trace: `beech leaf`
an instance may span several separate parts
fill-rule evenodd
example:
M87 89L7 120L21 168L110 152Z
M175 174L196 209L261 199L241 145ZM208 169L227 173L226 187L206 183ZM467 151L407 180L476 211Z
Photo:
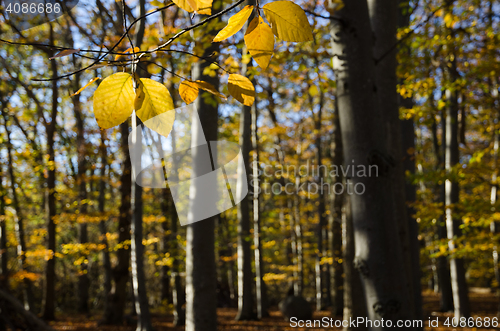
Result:
M312 30L306 15L300 6L288 0L284 0L282 1L277 1L271 2L263 6L264 13L267 19L271 24L272 30L275 36L284 41L297 42L304 42L313 40Z
M230 37L237 33L244 25L247 21L251 14L253 10L253 6L247 5L240 11L231 17L228 22L227 26L218 33L212 42L219 42L225 40Z
M274 52L275 38L269 25L265 23L261 16L254 18L249 25L248 29L244 37L245 43L249 52L261 68L265 70L268 66Z
M241 103L247 106L251 106L255 100L255 89L252 83L248 78L238 74L230 74L228 81L228 86L229 94Z

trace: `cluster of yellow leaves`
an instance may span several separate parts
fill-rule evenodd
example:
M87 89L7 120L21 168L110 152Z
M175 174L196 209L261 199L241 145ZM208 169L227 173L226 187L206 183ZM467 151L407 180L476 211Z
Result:
M246 46L249 52L262 69L266 69L274 52L275 36L282 40L292 42L301 42L313 40L312 30L310 26L304 11L296 4L291 1L286 0L270 2L262 7L266 18L272 27L268 25L260 15L259 9L256 11L257 16L253 18L248 27L244 38ZM225 40L238 32L243 27L250 17L254 10L254 6L246 6L239 12L230 18L226 27L217 34L213 41L218 42Z
M174 3L181 8L191 13L192 12L205 15L211 15L211 9L213 0L173 0Z
M162 84L150 79L144 78L135 78L136 87L134 90L134 77L127 73L116 73L103 80L95 92L93 101L94 107L94 112L97 122L100 127L105 129L113 127L122 123L132 114L135 109L137 115L146 126L166 137L170 132L172 128L175 115L175 111L167 112L174 109L173 101L167 88ZM146 122L150 119L166 112L160 121L156 121Z

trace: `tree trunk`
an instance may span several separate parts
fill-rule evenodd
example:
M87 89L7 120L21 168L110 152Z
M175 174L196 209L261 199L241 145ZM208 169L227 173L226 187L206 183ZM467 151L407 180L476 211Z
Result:
M17 254L19 269L24 272L28 271L26 263L26 251L27 253L26 239L24 227L24 220L23 213L20 207L19 199L16 188L17 186L14 170L14 163L12 153L13 147L11 139L11 133L8 124L8 119L4 111L2 109L2 114L5 125L5 131L7 139L7 148L8 172L11 186L12 202L13 210L14 208L15 231L17 243ZM34 311L34 300L32 288L32 283L30 279L26 277L23 281L24 285L23 287L24 305L26 310ZM5 265L5 271L7 275L7 261L2 261ZM1 214L5 214L3 210ZM2 205L4 202L2 198Z
M360 274L356 271L354 263L355 251L354 233L352 221L352 214L351 209L350 198L347 194L344 200L345 202L343 207L342 216L343 238L344 254L343 256L344 260L343 264L344 270L344 303L343 320L355 319L358 317L367 317L367 311L360 276ZM344 327L344 331L367 330L367 328L363 325L357 328L349 326Z
M56 248L56 227L54 219L56 215L56 175L55 152L54 147L56 127L56 121L58 109L58 100L59 96L58 85L58 81L54 79L52 82L52 98L51 121L46 124L47 146L48 161L47 170L47 174L45 196L45 205L47 221L47 248L50 254L46 263L45 278L45 284L43 306L43 318L47 320L55 320L55 288L56 276L55 272ZM53 79L58 76L58 69L56 59L50 60ZM54 46L54 33L52 24L49 23L50 44ZM48 57L54 56L52 51Z
M332 301L333 305L332 310L334 316L342 316L344 308L344 292L347 288L343 285L352 280L342 275L348 272L345 270L347 261L343 255L342 248L343 244L342 225L342 210L344 203L344 194L332 194L332 206L330 215L331 241L331 246L333 262L332 269ZM339 167L343 164L343 151L341 135L341 129L339 120L338 107L334 115L334 133L332 150L334 154L332 164ZM338 184L343 185L344 180L341 171L339 176L335 177L335 181L331 184L335 186ZM339 262L343 259L343 263Z
M255 319L253 289L253 279L254 279L251 262L252 260L251 254L250 213L250 200L248 194L239 202L237 214L238 218L238 237L237 257L238 271L238 313L235 319L238 321ZM242 154L242 161L238 165L238 178L243 175L248 183L249 155L251 148L251 107L243 105L240 117L240 142ZM237 192L239 198L244 192ZM240 189L245 186L239 185Z
M80 95L72 96L73 110L76 121L77 134L76 141L78 169L76 183L78 187L79 212L79 216L83 216L87 214L88 206L86 201L87 197L87 188L86 173L87 169L86 154L86 147L84 133L84 119L81 108ZM89 299L89 289L90 283L88 275L88 263L82 262L79 272L78 281L78 312L85 314L89 313L89 307L88 303ZM87 224L83 222L78 224L78 235L80 244L85 245L88 241L88 237ZM76 74L73 81L73 90L77 92L80 88L80 74ZM76 60L73 61L76 68Z
M8 266L7 235L6 231L5 210L5 203L6 191L3 185L3 179L4 175L3 164L0 164L0 287L5 290L8 288ZM1 321L0 323L0 328L4 327Z
M338 101L345 163L357 165L356 170L362 165L367 171L376 169L376 173L348 178L347 183L357 192L351 196L351 200L355 247L355 267L361 275L369 320L411 320L413 315L408 288L407 274L404 266L406 262L403 257L398 221L394 219L393 186L391 179L395 174L394 161L387 148L387 142L383 122L385 118L383 109L379 109L375 90L376 82L373 61L373 40L367 3L361 0L344 2L345 7L338 12L342 23L332 23L333 35L336 43L334 59L337 77ZM381 327L372 330L383 330L387 328Z
M131 174L132 178L131 206L132 210L131 235L131 253L132 281L135 305L135 309L137 316L137 324L136 331L153 331L146 289L146 281L143 257L144 253L143 236L143 188L135 182L134 174ZM142 19L139 23L135 36L134 46L140 48L142 44L144 36L146 20ZM142 156L142 146L141 135L136 130L136 136L132 138L133 143L138 144L140 153ZM139 17L146 15L146 7L145 0L139 0ZM136 129L136 123L138 127L142 124L140 120L134 113L132 120L132 129ZM134 65L133 71L137 71L140 77L147 77L147 72ZM140 160L134 160L138 165L140 169Z
M260 180L258 172L259 157L258 134L258 126L257 122L258 114L256 100L251 110L252 126L252 135L253 163L252 171L253 191L253 225L255 265L256 281L256 295L257 317L258 319L269 316L266 304L266 294L265 285L263 279L264 272L263 271L263 259L260 236L261 236L261 228L260 224L261 220L260 205L259 193L260 189Z
M107 302L105 308L102 324L123 324L124 311L127 299L127 286L129 275L130 249L128 245L124 245L117 250L117 263L112 270L112 277L113 281L112 288L106 298ZM129 125L127 121L120 125L120 130L121 136L120 147L124 157L122 164L122 173L120 177L121 187L120 186L121 198L121 202L119 210L118 225L118 242L122 244L131 239L130 231L131 221L131 164L128 146Z
M215 331L217 327L216 302L216 281L215 248L215 223L216 215L201 221L187 225L186 266L186 331ZM195 102L201 124L204 132L206 142L217 141L218 131L218 104L214 96L202 92ZM204 32L196 31L197 47L203 48L203 56L208 56L214 52L218 51L218 44L211 42L216 32L212 29ZM201 80L211 83L217 90L219 86L218 73L216 72L214 77L204 74L204 69L211 65L207 62L198 61L193 65L192 80ZM214 14L219 11L222 5L222 1L214 1L212 12ZM196 140L204 133L197 130L192 133L192 139ZM195 151L193 155L193 162L196 166L196 159L200 157ZM201 192L197 191L194 194L194 200L198 199ZM209 47L204 47L204 42L209 44Z
M101 140L99 150L101 161L98 202L98 211L101 217L103 217L105 212L105 204L106 182L107 154L107 150L105 142L106 141L105 130L100 130ZM102 252L104 275L103 291L105 298L112 289L111 264L109 249L109 244L107 238L107 229L105 220L101 219L99 223L99 228L101 235L101 242L105 247ZM105 300L105 305L107 304L107 300ZM106 308L104 308L105 312Z
M445 166L448 176L445 183L445 188L446 224L449 250L453 251L457 246L455 242L462 235L460 227L462 221L454 215L453 207L459 202L459 188L455 173L453 169L459 162L458 129L458 92L455 90L448 90L447 95L450 104L447 109L446 124L446 138L445 161ZM451 280L453 295L455 318L470 317L470 311L465 273L464 262L462 258L450 258L450 264ZM452 84L458 79L458 75L455 58L450 63L450 83Z

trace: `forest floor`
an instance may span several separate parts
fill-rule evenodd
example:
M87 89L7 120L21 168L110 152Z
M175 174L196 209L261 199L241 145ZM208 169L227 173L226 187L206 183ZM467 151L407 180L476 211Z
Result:
M237 309L231 308L221 308L217 310L218 316L218 330L239 330L244 331L257 330L261 331L296 330L341 330L341 328L330 327L326 328L305 328L291 327L289 323L284 320L280 312L275 308L270 311L270 316L258 321L235 322L234 319L237 313ZM486 327L469 328L469 327L459 328L448 327L443 325L447 318L453 318L453 313L443 313L439 312L439 296L428 292L424 294L424 325L426 331L431 330L499 330L500 328ZM91 318L84 316L73 315L71 316L59 316L57 321L49 323L56 330L89 331L99 330L106 331L135 331L135 326L98 326L98 316ZM472 314L474 318L496 317L499 305L499 299L493 294L486 291L477 291L470 293L471 306ZM153 323L156 331L171 330L180 331L184 331L184 327L174 327L172 323L172 317L153 314ZM332 314L328 311L314 312L314 319L330 318ZM439 317L439 327L429 327L429 319L435 320ZM336 318L333 320L338 320L341 318Z

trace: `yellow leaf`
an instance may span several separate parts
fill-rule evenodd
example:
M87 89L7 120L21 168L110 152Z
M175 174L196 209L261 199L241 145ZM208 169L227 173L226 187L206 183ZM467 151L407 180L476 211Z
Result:
M200 14L209 15L211 15L211 9L213 0L173 0L174 3L179 7L189 12L196 12Z
M251 14L253 10L253 6L249 5L244 7L241 11L231 17L228 22L227 26L218 33L212 42L219 42L224 40L232 36L238 32L244 25L247 21Z
M194 81L190 81L186 80L181 83L179 90L179 93L182 99L188 104L192 103L197 98L200 88L224 99L227 99L227 97L219 92L217 90L212 84L200 80Z
M181 84L179 88L179 93L183 101L187 104L194 102L198 96L199 90L195 83L190 81L184 80Z
M98 124L101 128L107 129L123 123L132 113L134 104L135 94L133 89L132 76L127 73L116 73L104 79L94 93L93 102L94 113Z
M312 30L304 11L296 4L290 1L285 0L283 1L275 1L262 6L267 19L271 24L272 30L275 36L285 41L298 42L309 41L313 40Z
M249 52L255 60L260 67L265 70L267 68L274 51L275 39L271 29L264 21L261 16L254 18L250 23L244 38L247 47Z
M67 56L76 53L80 51L80 49L67 49L58 53L52 57L49 58L49 60L51 60L57 58Z
M78 90L78 91L71 95L72 96L78 95L79 94L94 82L102 78L98 77L94 77L96 78L91 79L87 84Z
M132 52L132 48L129 48L120 54L116 55L115 57L115 61L121 61L126 60L126 56L133 55L131 54L136 53L140 51L139 47L134 47L134 49Z
M230 74L228 81L228 89L230 94L237 100L241 103L247 106L251 106L254 102L255 98L255 89L252 83L248 78L238 74Z
M137 90L138 94L143 93L143 99L135 104L141 107L136 110L136 114L148 128L166 137L168 136L172 128L175 116L173 101L167 88L162 84L147 78L141 78L140 83ZM161 116L157 115L164 114Z

